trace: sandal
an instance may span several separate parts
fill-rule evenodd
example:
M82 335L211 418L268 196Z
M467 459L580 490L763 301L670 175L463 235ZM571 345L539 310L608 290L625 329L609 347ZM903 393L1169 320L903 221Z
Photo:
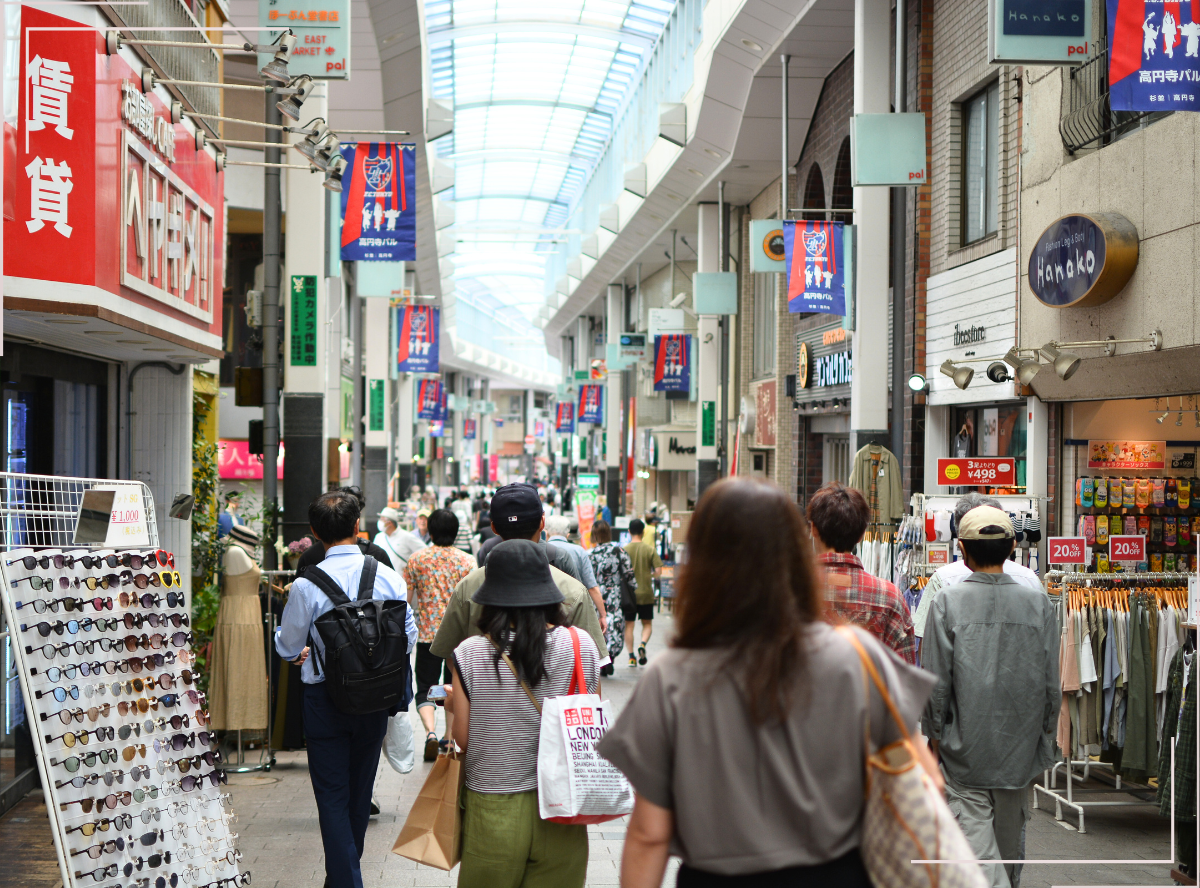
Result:
M445 754L449 752L450 745L450 741L448 738L444 738L439 740L438 744L439 754Z
M636 668L637 664L637 660L634 654L631 652L629 656L629 660L628 665L632 668Z
M424 754L424 761L429 762L436 761L439 753L439 740L436 733L430 732L427 736L425 743Z
M639 645L638 652L638 663L641 665L646 665L648 661L647 658L645 645Z

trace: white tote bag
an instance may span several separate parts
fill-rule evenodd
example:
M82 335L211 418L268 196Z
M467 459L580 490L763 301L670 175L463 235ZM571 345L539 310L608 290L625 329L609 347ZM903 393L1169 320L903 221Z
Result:
M415 763L414 732L408 711L403 711L389 718L384 743L384 752L391 767L400 774L406 774L412 771Z
M626 777L611 763L597 754L595 748L612 721L611 704L588 692L583 673L579 639L576 628L570 628L574 649L575 667L567 695L546 699L542 705L538 760L539 815L542 819L562 823L577 824L598 823L618 818L632 812L634 800L632 787Z

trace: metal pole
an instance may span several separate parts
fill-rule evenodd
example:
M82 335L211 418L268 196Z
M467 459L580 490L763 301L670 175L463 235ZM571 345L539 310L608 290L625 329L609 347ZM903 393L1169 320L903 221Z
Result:
M780 216L781 220L786 214L788 203L788 171L789 167L788 156L789 152L788 143L788 73L790 56L782 53L780 57L782 68L781 77L781 193Z
M730 315L722 315L719 320L720 350L720 402L717 419L719 424L718 441L718 478L726 477L728 470L727 435L727 416L729 389L729 333ZM728 272L729 230L728 207L725 202L724 195L725 182L720 180L717 187L718 199L718 272Z
M358 295L356 281L351 298L350 327L353 352L352 369L354 386L352 400L352 437L351 484L363 488L363 478L365 437L363 431L364 398L363 387L365 383L363 376L363 301Z
M897 187L892 190L892 316L892 349L891 448L902 470L904 465L905 403L906 382L905 363L908 354L905 341L906 253L906 187ZM897 0L895 12L895 72L894 113L902 113L906 106L905 0Z
M278 499L276 467L280 440L279 403L280 374L279 353L281 218L281 175L279 167L264 167L264 218L263 251L264 273L263 318L263 494L265 516L264 541L264 566L268 570L277 569L277 553L275 548ZM267 124L281 125L282 116L273 97L266 96L265 120ZM280 163L280 147L265 148L265 162ZM268 127L265 134L268 142L281 143L282 131Z

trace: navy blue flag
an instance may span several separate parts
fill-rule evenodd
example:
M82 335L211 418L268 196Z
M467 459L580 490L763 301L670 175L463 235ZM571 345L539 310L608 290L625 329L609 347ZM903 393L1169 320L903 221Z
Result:
M1109 67L1110 103L1112 111L1200 111L1200 0L1166 0L1162 2L1143 0L1107 0L1108 32L1110 36Z
M341 199L342 226L341 243L341 259L347 261L416 261L415 238L416 194L415 181L415 145L394 143L361 143L341 144L340 151L346 162Z

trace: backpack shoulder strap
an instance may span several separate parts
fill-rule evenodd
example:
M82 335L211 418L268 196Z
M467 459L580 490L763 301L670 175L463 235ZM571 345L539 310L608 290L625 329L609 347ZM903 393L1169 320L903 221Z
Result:
M302 577L311 582L323 591L335 606L347 604L350 600L343 590L322 570L318 566L314 565L307 568Z
M365 555L363 567L360 577L359 589L357 599L360 600L370 600L373 596L378 566L378 562L373 556Z

